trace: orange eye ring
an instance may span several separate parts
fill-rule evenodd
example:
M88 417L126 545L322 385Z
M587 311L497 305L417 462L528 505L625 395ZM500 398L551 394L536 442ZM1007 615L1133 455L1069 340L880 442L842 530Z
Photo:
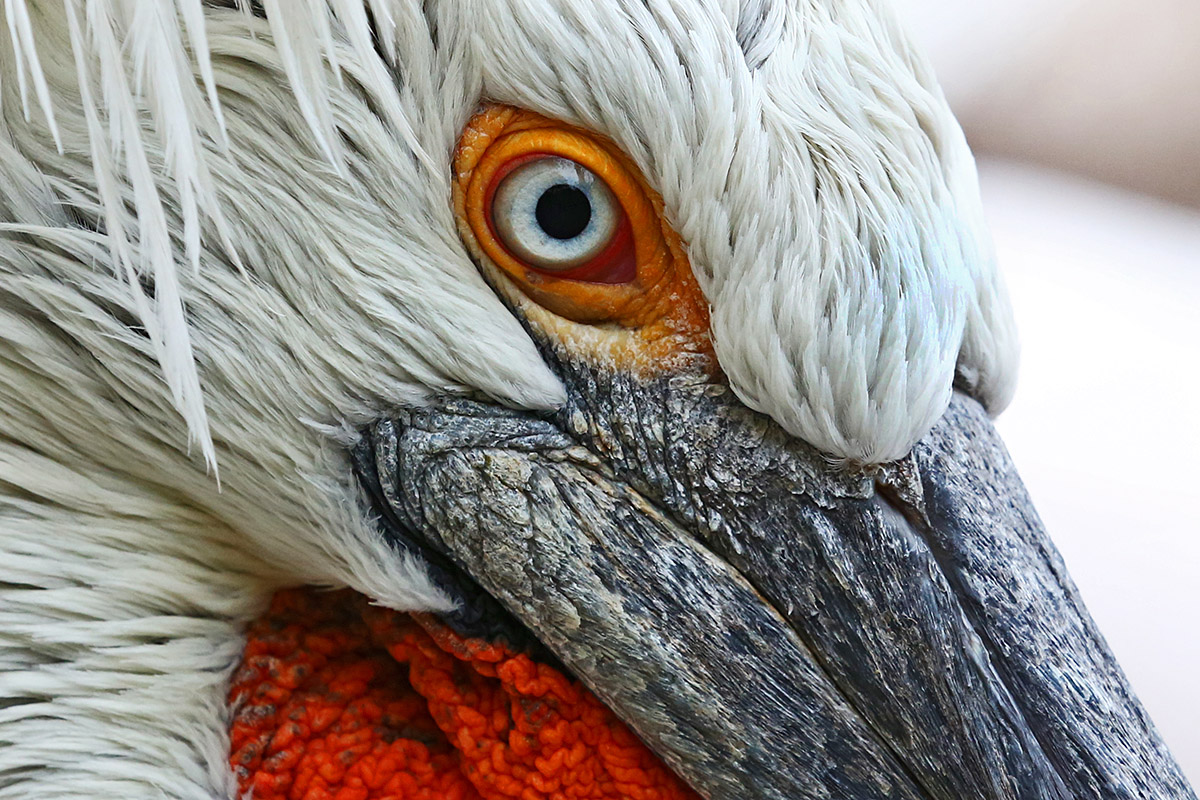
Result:
M500 291L512 300L532 322L578 340L586 339L612 358L618 350L653 372L697 355L713 363L707 303L696 282L680 239L666 219L662 202L634 165L611 140L528 111L501 105L486 105L465 126L454 156L453 201L463 240ZM589 196L589 201L611 197L615 202L612 238L598 242L596 249L560 257L552 241L544 248L514 239L494 213L498 194L517 172L546 158L572 165L600 192ZM529 231L531 195L522 195L520 231ZM612 333L588 332L569 323L604 327ZM541 233L560 239L546 229Z
M459 213L485 256L519 285L536 303L561 316L583 323L612 322L635 328L647 322L650 302L675 262L663 229L665 224L648 188L616 147L586 133L527 112L496 105L476 116L463 134L456 160ZM602 180L620 204L632 243L632 276L625 280L587 280L588 274L546 272L515 256L497 234L489 211L498 184L526 158L550 155L576 163Z

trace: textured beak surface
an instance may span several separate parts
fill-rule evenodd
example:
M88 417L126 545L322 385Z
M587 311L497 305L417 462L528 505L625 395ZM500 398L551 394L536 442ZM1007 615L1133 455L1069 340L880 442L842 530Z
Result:
M640 379L562 362L557 364L572 399L549 418L464 399L401 414L370 429L355 454L358 471L396 541L420 548L468 605L494 600L628 723L656 753L703 795L712 798L970 798L1194 798L1078 597L984 411L962 394L908 459L868 472L836 465L738 402L729 390L711 381L685 378Z

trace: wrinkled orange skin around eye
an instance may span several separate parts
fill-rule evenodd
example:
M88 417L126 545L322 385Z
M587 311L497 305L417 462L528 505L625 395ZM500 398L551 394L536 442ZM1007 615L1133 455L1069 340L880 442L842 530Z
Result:
M360 594L299 589L277 593L267 614L251 625L242 663L231 684L231 763L238 781L238 796L270 800L699 800L650 751L585 688L556 669L493 643L461 638L428 615L399 613L373 606Z
M580 334L562 320L588 325L610 324L627 335L589 339L588 347L607 351L602 356L640 373L664 372L678 367L681 359L700 359L713 364L708 305L692 273L683 245L664 215L662 200L649 186L629 159L610 141L526 110L491 104L475 115L464 129L454 159L454 202L463 238L473 250L501 271L531 303L520 304L526 314L564 340ZM491 230L488 220L489 187L497 174L512 160L535 153L556 155L577 161L603 179L621 204L632 229L636 277L623 285L563 279L525 264L508 252Z

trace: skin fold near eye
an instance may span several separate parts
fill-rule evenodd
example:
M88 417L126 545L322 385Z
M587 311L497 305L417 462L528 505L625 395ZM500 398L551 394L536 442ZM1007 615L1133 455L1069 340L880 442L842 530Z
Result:
M662 200L615 144L604 138L526 110L495 104L484 106L465 126L454 159L454 204L462 236L488 276L531 322L562 341L569 339L595 356L650 374L678 368L682 360L702 362L706 373L716 369L710 336L708 305L696 282L681 241L665 217ZM547 209L547 202L578 202L565 190L577 185L587 194L598 224L611 225L613 233L583 226L591 217L570 218L579 211L564 206ZM580 229L576 253L571 242L572 225ZM539 175L538 170L562 174L561 180ZM525 190L538 192L538 198L522 197ZM556 186L558 197L544 194Z

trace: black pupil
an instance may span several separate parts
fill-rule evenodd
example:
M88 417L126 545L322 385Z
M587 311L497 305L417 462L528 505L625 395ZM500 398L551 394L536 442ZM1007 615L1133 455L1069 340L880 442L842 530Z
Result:
M536 208L536 218L539 225L547 235L560 240L571 239L581 234L587 227L591 219L592 211L587 195L579 188L566 184L557 184L550 187L539 197Z

